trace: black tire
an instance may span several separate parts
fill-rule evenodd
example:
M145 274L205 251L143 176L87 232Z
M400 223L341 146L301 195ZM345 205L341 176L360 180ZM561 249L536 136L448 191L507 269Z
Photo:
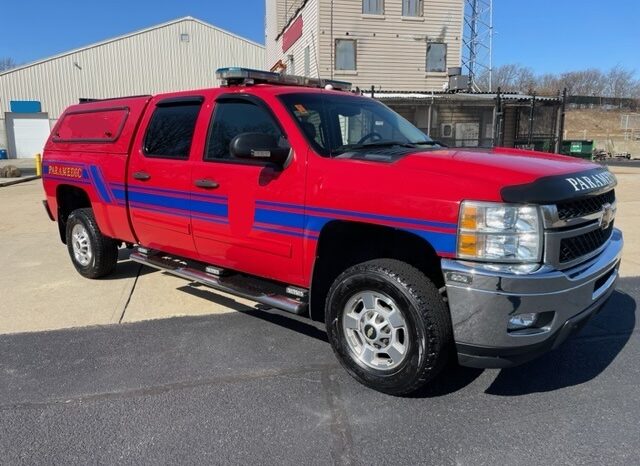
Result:
M91 208L81 208L73 211L68 217L66 227L66 242L69 254L73 264L78 272L84 277L94 279L106 276L114 271L118 258L118 242L110 238L103 235L100 231ZM76 256L74 249L74 241L73 232L76 225L82 226L87 234L87 241L91 254L86 263L82 263Z
M420 271L406 263L392 259L378 259L362 263L349 268L336 279L331 287L327 297L325 311L327 333L334 352L345 369L362 384L381 392L394 395L407 395L415 391L436 377L449 359L451 346L453 342L450 315L446 304L433 283ZM370 290L384 295L394 300L403 315L409 339L406 352L398 366L389 370L381 370L371 367L359 360L355 350L350 347L343 326L343 311L351 298L362 292Z

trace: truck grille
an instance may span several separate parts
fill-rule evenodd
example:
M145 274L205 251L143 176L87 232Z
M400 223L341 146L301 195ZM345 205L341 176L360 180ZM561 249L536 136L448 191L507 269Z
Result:
M559 263L565 263L573 261L594 251L603 246L610 237L613 230L613 222L604 230L600 228L581 235L562 239L560 243L559 258Z
M612 189L607 192L600 194L568 201L562 201L550 206L543 206L545 229L544 262L561 269L569 268L581 263L596 254L608 242L612 235L616 206L615 191Z
M615 200L615 191L612 190L605 193L595 196L572 201L562 202L557 204L558 216L559 220L564 220L581 217L587 215L592 214L601 210L603 205L607 203L613 204Z

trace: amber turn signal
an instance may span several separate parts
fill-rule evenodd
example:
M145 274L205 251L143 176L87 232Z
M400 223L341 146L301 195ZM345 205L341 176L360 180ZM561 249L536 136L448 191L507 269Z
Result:
M476 207L472 206L465 205L462 212L460 226L464 230L475 230L477 226L477 217L478 211Z
M460 234L458 238L458 252L467 256L473 256L477 255L478 249L478 240L477 235L473 234Z

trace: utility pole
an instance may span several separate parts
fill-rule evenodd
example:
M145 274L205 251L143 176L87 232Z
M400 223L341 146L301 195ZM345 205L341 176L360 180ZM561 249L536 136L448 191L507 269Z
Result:
M468 71L470 91L492 91L492 57L493 35L493 0L464 0L464 25L462 66ZM488 73L488 86L482 89L477 80L483 73Z

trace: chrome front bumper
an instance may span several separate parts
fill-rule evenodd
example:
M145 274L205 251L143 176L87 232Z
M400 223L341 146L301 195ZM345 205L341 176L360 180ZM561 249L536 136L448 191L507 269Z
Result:
M614 229L605 249L598 255L579 265L560 271L544 265L536 272L520 275L489 270L476 263L444 259L442 264L458 357L460 364L475 367L507 367L525 362L559 345L574 330L586 322L590 316L597 312L614 290L617 277L623 243L621 231ZM543 325L532 329L508 331L507 326L509 320L513 315L531 312L544 313Z

